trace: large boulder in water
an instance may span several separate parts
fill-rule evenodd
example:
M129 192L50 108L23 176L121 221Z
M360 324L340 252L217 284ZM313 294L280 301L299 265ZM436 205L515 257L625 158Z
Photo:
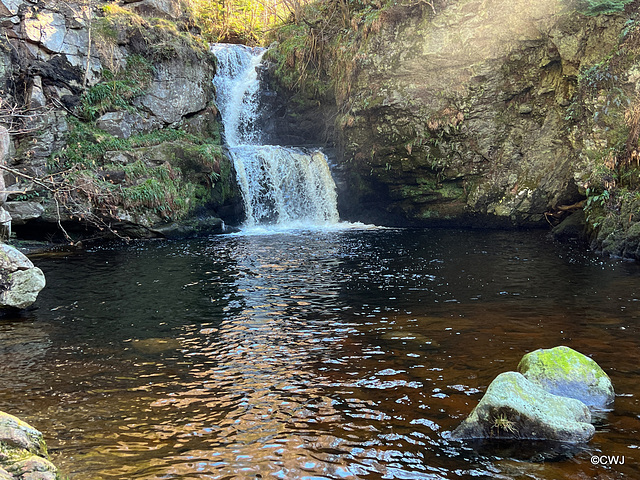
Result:
M594 360L566 346L560 346L550 349L539 349L525 355L521 360L518 366L518 371L524 375L529 381L535 383L548 392L553 394L580 400L589 407L598 408L607 408L614 400L614 390L609 377Z
M46 284L45 278L43 272L37 267L23 254L13 247L5 244L0 244L0 308L14 308L21 309L26 308L35 302L38 294Z
M469 416L452 434L452 438L461 440L466 439L509 438L528 440L545 440L572 443L588 442L595 433L595 429L591 422L590 412L586 405L577 400L551 394L525 378L522 374L515 372L505 372L496 377L479 403Z

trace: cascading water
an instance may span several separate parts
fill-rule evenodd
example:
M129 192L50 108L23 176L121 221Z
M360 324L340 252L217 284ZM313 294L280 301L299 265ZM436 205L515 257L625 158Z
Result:
M282 226L300 227L333 224L338 222L336 187L329 169L326 156L320 151L309 152L298 148L269 145L260 145L261 133L257 122L259 106L259 82L257 70L266 49L229 44L216 44L211 48L218 60L218 70L214 82L218 107L222 116L227 148L233 161L243 197L246 215L246 225L275 224Z

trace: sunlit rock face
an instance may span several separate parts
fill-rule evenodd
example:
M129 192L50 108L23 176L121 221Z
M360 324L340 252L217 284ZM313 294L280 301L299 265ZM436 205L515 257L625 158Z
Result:
M342 168L346 178L341 192L341 212L345 217L391 224L426 225L444 223L457 225L492 226L546 225L545 213L585 198L578 171L584 139L570 121L578 86L578 73L602 60L617 44L624 21L620 16L587 17L566 9L566 2L547 0L541 2L494 0L461 0L433 13L429 8L390 15L381 14L380 32L370 34L359 50L350 77L349 88L337 94L342 113L337 120Z

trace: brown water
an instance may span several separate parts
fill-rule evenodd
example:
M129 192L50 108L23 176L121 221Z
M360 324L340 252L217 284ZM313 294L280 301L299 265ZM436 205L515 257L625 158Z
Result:
M640 479L640 322L639 318L640 268L637 264L603 259L552 243L541 234L506 232L375 230L250 236L224 236L192 242L152 242L98 249L83 254L34 257L47 276L48 286L41 294L36 311L0 320L0 409L20 416L44 432L54 460L71 479L473 479ZM447 434L469 413L496 374L514 369L523 354L534 349L565 344L593 357L610 375L617 392L615 408L596 419L597 432L590 444L576 447L521 445L467 445L447 440ZM591 455L624 455L624 466L592 466Z

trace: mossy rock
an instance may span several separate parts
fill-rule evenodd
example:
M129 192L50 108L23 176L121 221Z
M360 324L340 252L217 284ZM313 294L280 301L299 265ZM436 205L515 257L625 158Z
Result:
M581 401L551 394L517 372L505 372L496 377L479 403L472 412L451 435L453 439L461 440L482 439L500 439L541 440L562 442L575 444L589 442L595 431L589 410Z
M12 449L22 449L28 452L39 455L46 455L46 449L43 438L42 433L37 430L25 422L14 416L4 412L0 412L0 444Z
M594 360L566 346L559 346L551 349L540 349L525 355L521 360L518 366L518 371L524 375L527 379L552 394L579 400L589 407L600 409L606 408L613 403L615 396L614 390L609 377Z

